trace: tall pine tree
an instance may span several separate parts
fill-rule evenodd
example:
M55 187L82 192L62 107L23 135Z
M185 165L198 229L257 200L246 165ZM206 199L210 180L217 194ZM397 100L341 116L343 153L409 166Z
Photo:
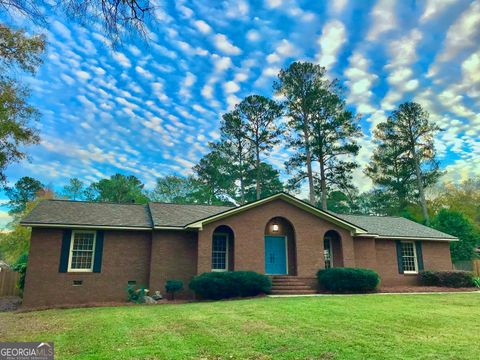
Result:
M318 163L319 168L318 175L318 180L320 184L321 206L322 210L327 210L327 199L329 190L337 189L342 191L353 190L352 179L352 171L359 166L351 157L358 155L359 147L355 139L362 135L356 119L352 113L346 109L345 101L340 97L338 88L335 80L327 85L320 93L320 105L316 115L313 118L311 122L311 130L312 138L311 142L313 157Z
M228 158L228 162L231 168L231 174L239 184L239 203L244 204L246 200L246 178L252 166L253 160L252 156L251 145L245 135L245 126L238 110L237 109L223 115L220 129L221 135L220 143L218 144L218 148L223 155Z
M244 99L241 103L236 106L235 112L239 117L238 125L243 128L242 135L249 141L254 160L253 164L255 176L256 200L260 199L262 194L262 162L261 157L271 151L274 145L278 144L280 140L279 137L282 131L276 121L282 114L282 106L270 99L259 95L250 95Z
M420 104L413 102L406 102L391 114L384 123L380 123L374 133L378 147L367 170L367 174L371 177L375 184L383 186L397 193L400 201L406 200L407 194L402 198L402 193L410 194L412 188L421 206L425 222L428 226L430 222L425 195L425 188L435 183L441 175L438 162L435 158L436 153L434 145L434 136L441 130L436 124L430 121L428 112L423 109Z
M331 81L326 76L326 69L318 65L306 62L296 62L291 64L289 68L280 71L279 78L273 85L277 93L285 97L286 112L289 119L288 124L288 145L294 152L286 164L288 172L294 175L289 181L290 188L298 188L302 182L306 179L308 183L309 193L309 200L312 204L316 204L316 193L321 194L321 208L327 209L327 203L328 191L337 189L342 191L352 189L351 180L351 173L358 165L348 157L358 154L359 148L354 139L362 134L352 113L346 110L345 103L341 97L336 80ZM318 162L318 171L314 171L313 166Z
M296 175L290 183L293 187L306 179L308 183L309 195L309 202L315 205L315 196L314 179L312 165L312 123L320 108L320 96L324 89L329 83L325 76L325 68L318 65L307 62L294 62L286 69L282 69L278 75L278 79L274 84L274 91L285 98L286 114L289 120L288 125L289 130L288 147L295 151L287 165L287 171L296 173Z

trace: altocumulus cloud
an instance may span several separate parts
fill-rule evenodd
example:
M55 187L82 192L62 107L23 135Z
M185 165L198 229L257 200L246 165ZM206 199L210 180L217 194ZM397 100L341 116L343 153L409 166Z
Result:
M368 161L371 150L371 133L376 124L385 120L391 110L403 101L418 100L429 110L433 119L446 129L436 140L442 167L448 171L447 179L460 180L480 173L480 51L480 1L428 0L421 2L379 0L360 8L356 2L346 0L329 3L288 0L267 0L256 3L206 0L202 2L178 2L175 7L159 1L156 15L161 25L148 29L149 45L133 40L114 50L108 47L108 42L95 25L88 29L54 18L47 33L49 45L45 62L35 79L31 78L32 102L43 113L40 125L43 141L39 146L30 148L31 163L24 162L10 168L8 174L11 181L32 172L43 181L63 185L71 175L89 181L118 172L134 174L151 185L156 177L176 172L188 175L192 167L208 150L205 144L218 138L220 115L252 92L272 97L272 83L279 70L295 60L311 61L327 66L329 75L338 77L344 86L348 105L361 116L360 123L367 135L360 140L363 147L358 158L362 166ZM289 151L280 146L275 148L267 160L283 171L283 162L288 159ZM359 171L355 176L362 191L372 185Z

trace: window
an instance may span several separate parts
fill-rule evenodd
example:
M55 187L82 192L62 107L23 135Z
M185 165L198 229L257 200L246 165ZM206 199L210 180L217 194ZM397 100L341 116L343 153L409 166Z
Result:
M226 271L228 267L228 234L217 233L213 235L212 250L212 271Z
M404 273L408 274L409 273L416 273L418 272L417 261L417 256L414 242L402 242L402 255L403 267Z
M95 244L96 234L94 231L72 231L72 237L70 246L70 250L69 263L68 271L83 272L91 272L93 269L93 264Z
M324 241L324 255L325 269L331 268L333 267L332 260L332 256L331 239L329 238L325 238Z

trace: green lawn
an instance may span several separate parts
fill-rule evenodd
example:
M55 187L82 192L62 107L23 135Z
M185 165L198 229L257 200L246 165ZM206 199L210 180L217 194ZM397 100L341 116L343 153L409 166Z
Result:
M250 300L195 303L176 305L138 306L40 311L27 313L0 313L0 341L55 341L57 359L157 359L334 359L480 359L480 293L470 294L393 295L368 295L289 298L262 298Z

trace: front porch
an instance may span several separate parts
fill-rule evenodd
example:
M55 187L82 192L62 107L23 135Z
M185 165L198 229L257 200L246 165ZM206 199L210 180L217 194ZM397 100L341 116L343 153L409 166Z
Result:
M323 268L344 267L344 247L350 248L351 254L353 249L352 239L340 229L328 228L313 232L307 227L311 224L300 223L296 227L294 222L283 216L274 216L265 222L260 232L258 228L253 229L236 226L226 221L212 228L209 239L209 232L204 230L199 232L198 242L199 260L198 273L209 271L221 271L252 270L272 277L279 286L278 290L292 290L298 287L299 290L312 290L311 284L316 275L317 271ZM285 285L292 285L292 289L283 289ZM307 284L301 278L308 279ZM208 251L210 256L206 257Z

